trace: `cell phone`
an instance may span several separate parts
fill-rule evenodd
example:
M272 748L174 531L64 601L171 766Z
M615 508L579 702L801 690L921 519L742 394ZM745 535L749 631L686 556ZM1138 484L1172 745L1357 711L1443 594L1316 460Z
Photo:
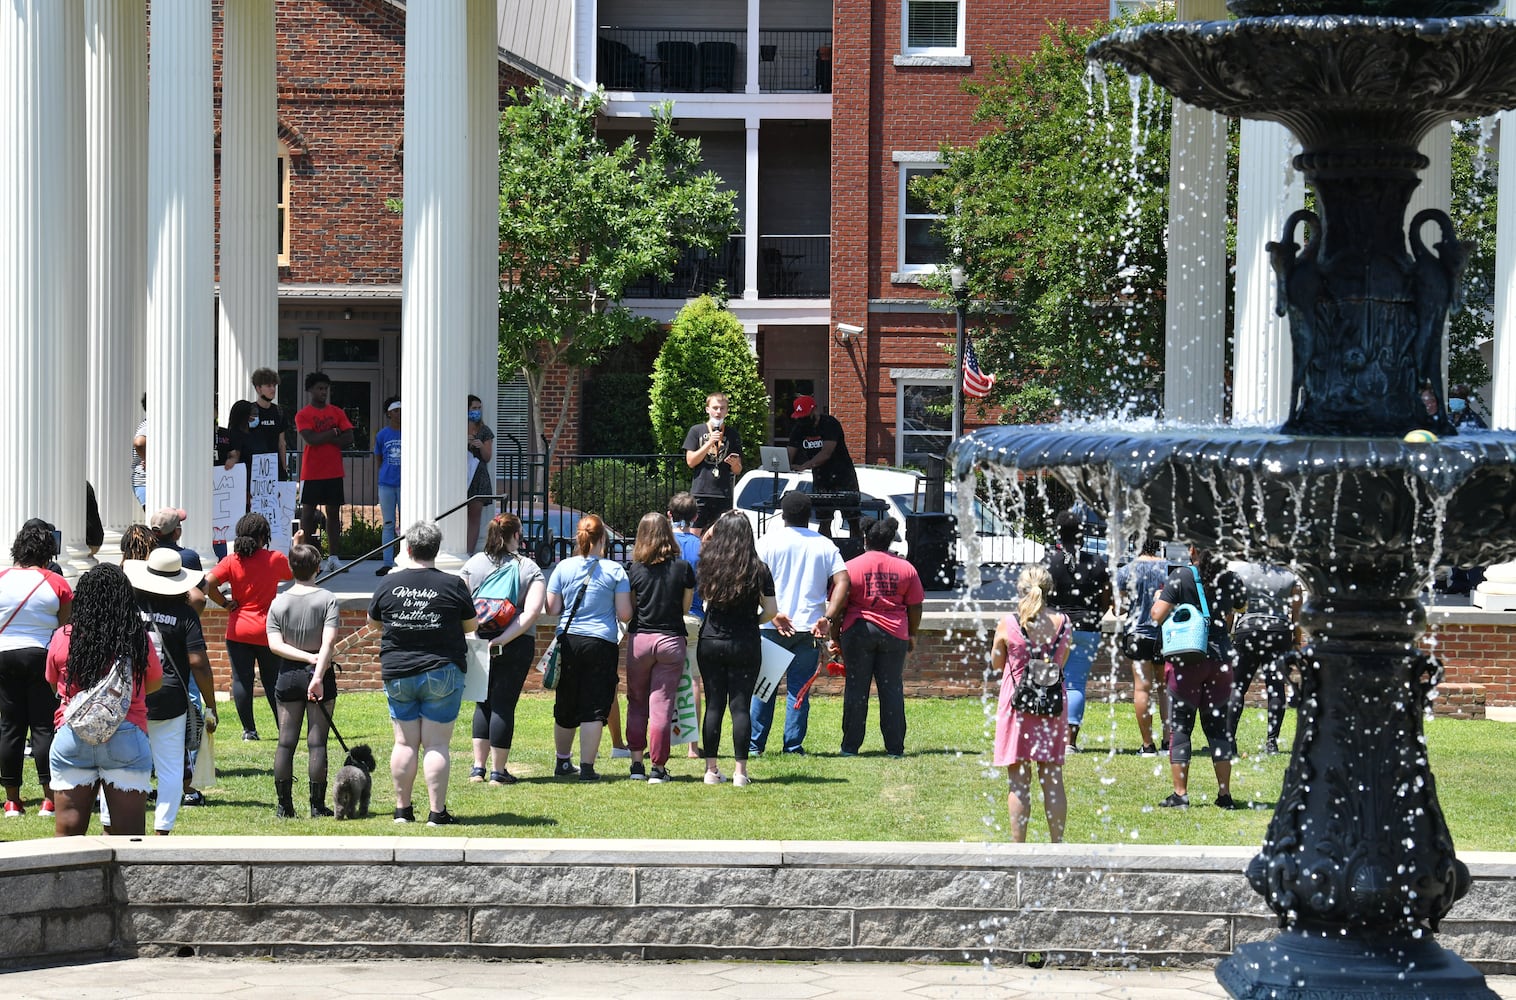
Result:
M291 520L290 533L291 537L302 530L302 521L297 517Z

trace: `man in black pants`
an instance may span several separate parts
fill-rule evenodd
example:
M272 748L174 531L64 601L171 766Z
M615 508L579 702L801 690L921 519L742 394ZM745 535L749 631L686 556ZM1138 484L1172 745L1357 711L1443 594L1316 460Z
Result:
M794 422L788 444L788 456L794 472L812 471L814 493L845 491L857 492L859 488L855 467L847 447L842 426L832 415L820 413L813 396L801 395L796 398L791 415ZM814 512L821 535L830 538L833 508L818 504ZM852 538L861 542L862 534L859 525L862 511L855 509L846 516Z

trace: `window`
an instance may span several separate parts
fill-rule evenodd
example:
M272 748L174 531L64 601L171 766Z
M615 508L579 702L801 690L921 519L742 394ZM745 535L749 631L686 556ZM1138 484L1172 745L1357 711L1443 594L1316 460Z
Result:
M1155 7L1159 6L1166 0L1112 0L1111 15L1113 19Z
M903 0L903 53L919 55L962 55L964 51L964 0Z
M900 194L901 216L899 239L900 251L900 271L906 273L930 272L948 260L948 247L945 239L936 229L936 225L944 216L940 213L934 212L929 204L911 191L911 183L915 178L932 174L942 169L940 164L917 163L901 164Z
M907 372L895 372L897 385L896 428L896 464L903 467L925 468L927 455L945 455L952 442L952 372L948 370L911 370Z
M289 150L281 142L277 163L277 192L276 209L277 231L277 266L286 267L290 265L289 243L290 235L289 217L290 155Z

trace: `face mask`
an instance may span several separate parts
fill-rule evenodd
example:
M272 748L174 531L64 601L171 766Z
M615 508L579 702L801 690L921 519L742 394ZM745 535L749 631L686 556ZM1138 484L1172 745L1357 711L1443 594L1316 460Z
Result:
M473 422L478 422L482 420L482 410L474 409L468 410L468 419Z
M260 424L260 420L257 416L250 418L249 423L250 429L256 429Z

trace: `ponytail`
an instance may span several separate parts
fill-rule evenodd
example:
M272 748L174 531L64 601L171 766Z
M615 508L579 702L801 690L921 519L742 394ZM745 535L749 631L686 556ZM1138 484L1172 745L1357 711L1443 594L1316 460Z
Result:
M1018 590L1020 594L1017 609L1018 620L1024 629L1032 623L1042 612L1046 604L1046 594L1050 592L1053 584L1050 574L1044 566L1033 566L1023 571L1018 580Z

